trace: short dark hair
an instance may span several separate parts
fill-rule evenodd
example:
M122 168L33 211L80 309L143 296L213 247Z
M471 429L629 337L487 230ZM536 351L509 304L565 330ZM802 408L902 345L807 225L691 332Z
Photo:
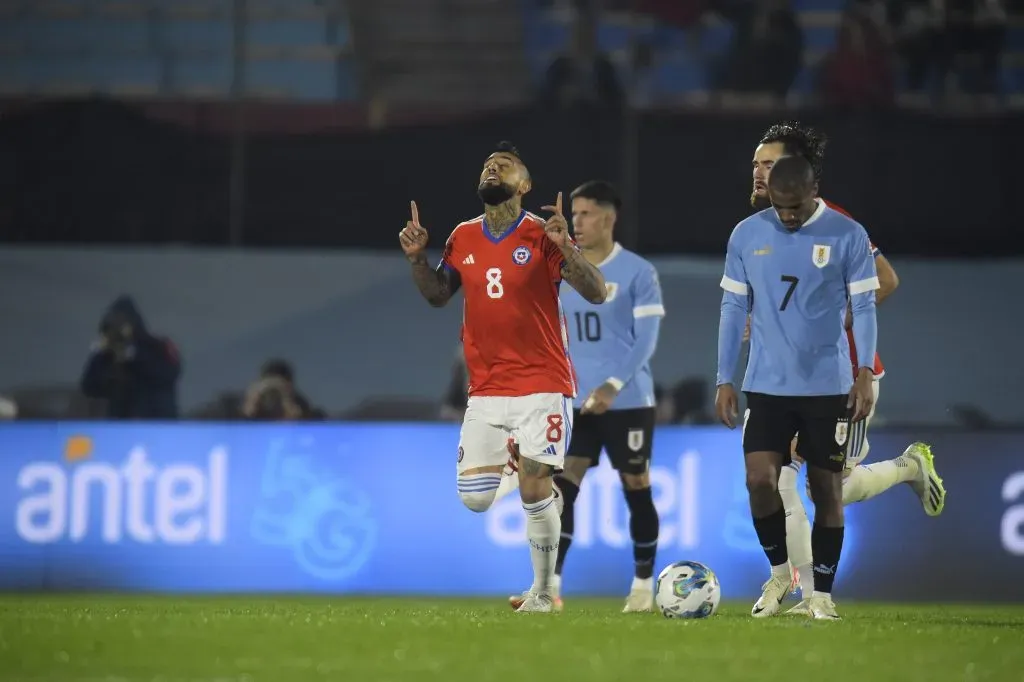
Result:
M294 372L293 368L289 362L283 359L277 358L268 359L263 365L260 374L262 378L278 377L290 382L294 382Z
M522 161L522 157L518 149L512 142L506 140L504 141L500 141L495 147L495 151L492 153L506 153L511 155Z
M614 207L617 211L621 209L622 203L621 199L616 189L611 183L601 180L593 180L585 183L576 188L570 195L570 200L577 198L583 198L590 199L601 205Z
M802 193L812 189L815 178L813 167L804 156L782 156L773 166L768 180L769 188L777 191L784 192Z
M828 140L826 136L813 128L802 124L798 121L784 121L770 127L761 138L759 144L781 143L787 155L793 155L802 157L810 164L814 172L814 180L820 180L822 169L825 148Z

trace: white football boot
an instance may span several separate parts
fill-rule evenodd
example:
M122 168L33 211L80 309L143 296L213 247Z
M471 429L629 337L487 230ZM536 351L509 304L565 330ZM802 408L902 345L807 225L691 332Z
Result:
M787 615L801 615L816 620L836 621L841 619L837 613L834 602L829 597L819 596L814 596L802 600L798 605L787 611Z
M780 606L789 594L795 589L798 584L795 579L794 574L791 569L789 576L772 575L762 587L762 594L752 609L751 615L756 618L767 618L778 613Z
M654 600L653 579L634 579L630 592L626 599L622 613L648 613L653 611Z
M543 593L527 593L526 597L519 607L515 609L518 613L550 613L555 612L553 607L554 601L550 594Z

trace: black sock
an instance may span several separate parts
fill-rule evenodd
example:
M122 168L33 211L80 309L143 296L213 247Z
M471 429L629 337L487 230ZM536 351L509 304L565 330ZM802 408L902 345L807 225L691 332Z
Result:
M637 490L624 490L625 496L630 513L630 532L634 550L635 576L640 579L650 579L653 575L659 532L659 518L653 500L651 487Z
M786 519L784 507L780 507L777 512L765 517L753 519L754 528L760 543L772 567L779 566L788 562L788 555L786 541Z
M572 542L574 527L574 504L579 492L579 488L576 484L558 474L555 478L555 482L561 492L564 499L564 505L561 517L561 534L558 547L555 568L555 574L561 576L566 555Z
M841 554L844 537L844 527L826 527L815 524L812 529L811 539L814 577L814 592L831 593L836 575Z

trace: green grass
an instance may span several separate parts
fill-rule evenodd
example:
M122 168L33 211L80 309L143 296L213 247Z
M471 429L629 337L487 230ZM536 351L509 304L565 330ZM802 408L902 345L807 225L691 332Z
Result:
M113 596L7 596L0 596L0 680L14 682L182 682L187 681L250 682L329 680L360 682L479 681L703 681L942 682L1024 681L1024 606L1004 606L839 604L843 622L822 623L789 616L757 622L748 616L749 604L731 604L706 621L671 621L655 615L622 615L619 600L568 600L565 614L514 614L500 600L359 599L349 598Z

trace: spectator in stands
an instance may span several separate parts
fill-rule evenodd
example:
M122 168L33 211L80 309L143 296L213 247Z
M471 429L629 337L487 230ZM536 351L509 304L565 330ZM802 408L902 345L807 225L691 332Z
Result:
M177 419L178 413L176 389L181 370L180 358L176 347L170 339L155 336L149 332L133 300L127 296L120 296L108 309L100 322L100 335L86 364L80 383L82 392L88 397L106 400L106 416L110 419Z
M942 56L944 51L941 11L934 0L908 0L891 5L890 24L895 27L895 38L897 50L905 59L907 67L907 89L912 92L920 92L926 84L929 73L932 69L939 71L945 60Z
M839 30L837 47L827 58L821 67L820 82L823 98L831 106L844 109L872 109L892 106L894 99L894 86L891 65L891 53L884 27L872 14L869 2L856 2L843 15Z
M768 92L779 98L785 98L802 66L803 46L803 34L789 0L765 0L732 7L728 17L737 25L733 41L719 80L719 88L740 92Z
M973 89L977 94L994 95L999 91L999 74L1007 27L1007 13L1002 0L945 0L945 31L955 60L958 55L977 58L979 78L965 78L966 83L977 83Z
M597 45L597 10L585 2L578 3L569 51L559 55L548 68L541 94L541 102L546 106L551 106L553 102L562 107L570 107L579 105L620 107L624 100L624 92L614 66L606 55L600 52Z
M291 364L285 360L276 358L266 361L261 369L260 378L250 386L243 404L242 413L248 419L263 421L298 421L323 420L327 417L323 410L313 407L305 396L296 388L294 370Z

